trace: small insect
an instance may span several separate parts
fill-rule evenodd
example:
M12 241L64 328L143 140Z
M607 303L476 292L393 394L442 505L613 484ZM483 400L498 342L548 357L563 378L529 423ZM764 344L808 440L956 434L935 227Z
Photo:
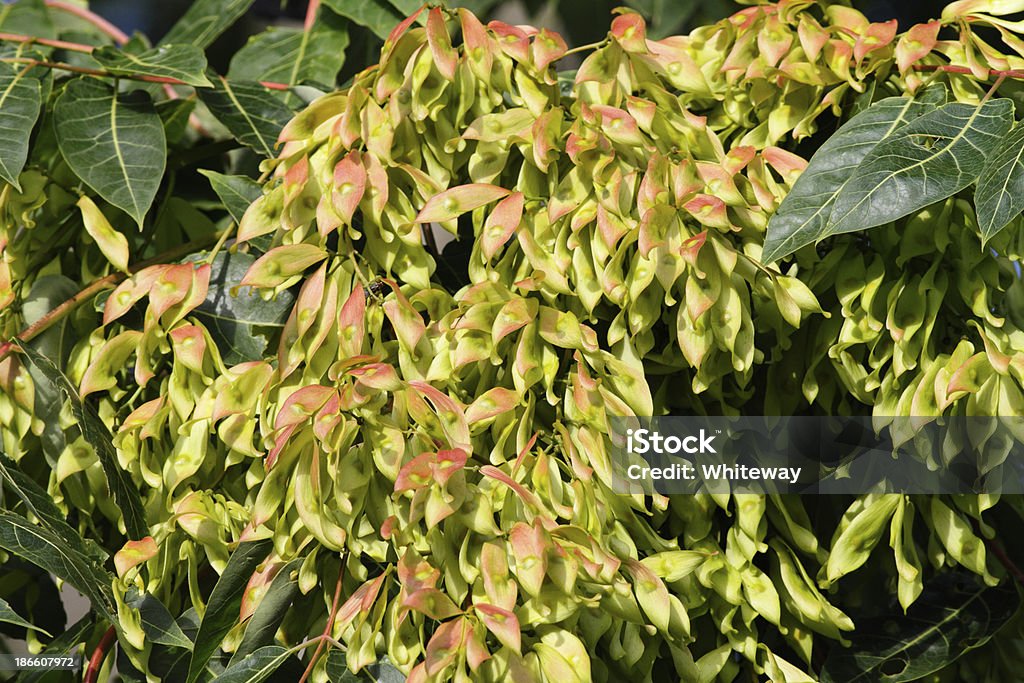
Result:
M368 285L365 291L365 296L367 303L372 299L379 300L383 298L388 289L388 286L384 280L378 278Z

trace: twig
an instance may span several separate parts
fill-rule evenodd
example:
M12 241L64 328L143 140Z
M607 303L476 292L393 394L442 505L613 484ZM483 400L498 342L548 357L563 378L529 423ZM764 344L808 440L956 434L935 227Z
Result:
M91 24L112 39L116 43L120 45L129 42L129 37L114 25L102 17L85 8L63 0L45 0L45 5L54 9L62 11L75 16Z
M342 560L332 604L324 630L317 645L316 649L310 657L309 662L298 683L305 683L312 673L314 667L327 639L330 639L330 634L333 629L334 622L338 611L345 567L344 562L344 556Z
M307 32L311 30L315 24L320 4L320 0L309 0L304 25L304 30Z
M938 71L969 75L973 74L972 70L968 67L964 67L953 65L915 65L913 69L919 71ZM1003 70L989 69L989 76L993 77L1017 79L1024 79L1024 69L1017 69Z
M64 50L75 52L91 53L94 47L89 45L58 40L49 39L19 34L0 32L0 41L15 42L29 44L37 44Z
M60 62L53 62L28 58L5 58L0 61L14 63L28 63L37 66L102 77L129 79L171 85L186 86L190 84L174 78L138 74L132 75L114 74L103 70L77 66ZM39 44L75 52L90 53L97 47L90 45L57 40L52 40L21 34L0 32L0 41L14 42L25 44ZM268 89L284 91L289 90L292 86L288 84L266 81L260 81L260 85Z
M115 286L127 276L123 273L117 272L95 280L80 291L51 310L33 324L28 326L17 335L15 339L25 342L30 341L70 314L79 306L89 300L102 290ZM129 267L129 272L134 273L148 266L172 261L187 255L211 242L213 235L181 245L149 259L136 263ZM0 343L0 361L7 357L14 348L13 342Z
M110 626L104 634L94 650L89 662L84 678L84 683L96 683L100 669L107 654L116 639L116 632L114 626Z

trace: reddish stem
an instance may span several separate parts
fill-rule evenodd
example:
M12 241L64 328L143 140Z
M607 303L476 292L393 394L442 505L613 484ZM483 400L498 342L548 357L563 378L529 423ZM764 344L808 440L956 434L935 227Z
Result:
M918 71L939 71L969 75L973 73L971 69L966 67L951 65L915 65L913 68ZM990 69L988 75L1003 78L1024 79L1024 70L1020 69L1002 70Z
M25 43L32 43L75 52L91 53L94 48L93 46L65 41L48 39L18 34L0 32L0 41L5 41Z
M312 29L315 23L320 4L320 0L309 0L304 25L304 30L308 32Z
M308 664L298 683L306 683L327 640L330 636L339 607L340 597L344 574L344 559L342 559L342 564L340 568L332 604L324 630L317 645L317 647L310 659Z
M85 8L63 0L45 0L45 5L78 17L91 24L108 36L116 43L120 45L129 42L129 37L114 25L102 17Z
M101 668L104 660L110 648L116 640L116 633L115 629L112 625L104 634L95 649L90 659L84 678L84 683L96 683Z

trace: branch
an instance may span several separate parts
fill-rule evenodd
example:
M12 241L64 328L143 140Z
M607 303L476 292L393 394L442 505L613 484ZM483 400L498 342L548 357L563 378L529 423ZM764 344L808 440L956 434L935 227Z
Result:
M969 75L973 74L972 70L968 67L957 66L953 65L915 65L913 69L919 71L938 71ZM989 77L1020 79L1024 79L1024 69L1016 69L1004 70L988 69Z
M310 31L314 26L320 4L320 0L309 0L307 8L307 12L305 17L304 28L306 32Z
M37 44L75 52L91 53L94 48L93 46L82 44L18 34L0 32L0 41L18 42L28 44Z
M84 678L84 683L96 683L98 678L99 672L108 651L114 643L116 639L116 632L114 626L110 626L104 634L99 642L90 659Z
M340 596L343 580L345 567L343 556L331 608L328 616L326 625L316 649L309 659L309 663L301 677L298 683L305 683L311 674L313 669L327 639L329 639L339 607Z
M85 8L63 0L45 0L45 6L62 11L75 16L93 25L119 45L129 42L129 37L109 21Z
M29 58L0 58L0 62L17 63L25 63L37 66L102 77L128 79L170 85L188 86L189 84L177 79L139 74L131 75L116 75L103 70L77 66L60 62L54 62ZM23 34L7 33L0 32L0 41L13 42L27 44L39 44L75 52L90 54L96 47L92 45L40 38ZM261 81L260 85L268 89L283 91L288 90L293 86L283 83Z
M21 331L15 338L23 342L29 342L66 317L81 305L103 290L117 285L127 276L123 273L117 272L95 280L80 291L51 310L38 320ZM219 234L192 241L130 266L129 272L133 274L148 266L176 260L191 253L195 250L204 247L220 237ZM6 358L14 348L13 340L0 344L0 361Z

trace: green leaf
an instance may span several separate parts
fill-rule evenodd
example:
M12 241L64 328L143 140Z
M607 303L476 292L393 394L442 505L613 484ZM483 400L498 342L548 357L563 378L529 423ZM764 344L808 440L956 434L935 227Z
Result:
M107 555L92 539L85 539L67 523L63 514L57 507L47 492L34 480L22 471L17 464L0 452L0 478L12 492L20 498L28 512L43 526L62 539L76 552L92 558L98 564L106 560ZM12 506L8 504L5 508L13 512Z
M265 157L273 157L277 139L284 126L292 117L292 111L265 88L254 82L230 82L220 76L214 83L214 88L199 90L198 95L210 111L229 131L239 141Z
M128 213L140 226L160 186L166 163L166 142L163 126L148 95L141 91L118 95L106 82L93 78L81 78L70 81L54 107L55 127L60 151L71 168L83 181L109 202Z
M916 119L876 146L865 158L836 198L826 235L864 230L893 221L959 192L977 179L985 164L987 152L1006 136L1013 122L1013 102L1008 99L994 99L977 106L953 102Z
M58 37L48 9L45 4L44 0L20 0L15 3L0 4L0 31L7 33L14 33L52 39Z
M408 16L408 13L404 13L396 8L392 3L385 0L324 0L323 4L334 12L355 22L369 29L380 38L386 38L394 27ZM423 3L416 3L418 7Z
M357 683L361 680L357 675L348 670L345 653L337 649L332 649L327 653L326 672L330 683Z
M896 97L881 100L848 121L820 147L770 220L761 259L767 263L773 262L825 237L828 223L836 198L850 180L858 166L879 142L891 136L909 121L935 109L937 105L944 102L945 90L933 89L926 92L924 97L916 99Z
M195 45L185 44L162 44L159 46L136 54L108 46L93 50L91 56L107 70L116 75L142 75L176 79L193 86L208 87L212 85L205 75L207 60L203 50Z
M240 223L243 215L250 205L262 195L262 186L247 176L231 175L225 175L211 170L201 169L200 173L208 178L213 190L221 200L229 214L236 223Z
M259 683L266 680L294 654L294 650L275 645L271 645L260 648L239 661L230 665L222 674L213 679L213 683Z
M238 620L240 606L245 588L257 566L265 559L272 546L270 539L260 541L240 543L229 559L227 565L213 589L196 637L187 675L187 683L194 683L202 674L210 658L219 647L222 640Z
M26 72L20 68L16 70L4 66L0 71L0 176L20 192L21 188L18 178L27 160L31 134L41 110L41 85L38 79L28 77Z
M211 264L211 276L207 298L193 313L207 329L222 352L224 362L230 366L242 362L262 359L267 347L267 339L260 333L268 331L259 328L283 328L294 302L294 295L290 292L282 292L270 301L265 301L250 287L237 287L255 259L248 254L238 252L233 254L220 252Z
M117 623L110 586L115 578L103 569L88 556L73 546L82 546L81 539L70 539L59 535L44 527L33 524L20 515L0 510L0 547L68 582L89 599L93 607L112 623Z
M208 47L223 33L242 17L255 0L195 0L181 19L175 24L161 41L160 45L181 44L190 44L203 49Z
M125 602L139 611L142 629L148 641L155 643L189 650L193 649L193 644L184 633L164 605L155 597L147 593L139 593L132 588Z
M981 646L1015 614L1022 601L1017 591L1013 586L987 587L967 572L946 572L931 579L918 599L903 616L902 609L891 616L856 620L857 630L851 637L851 647L832 646L821 674L821 683L897 683L919 680L944 668L969 650Z
M59 656L72 654L84 643L88 640L89 635L95 625L95 616L94 612L89 612L47 645L41 654L52 656ZM49 670L38 670L30 671L23 671L16 680L16 683L37 683L53 672Z
M51 634L42 629L35 626L18 615L4 599L0 598L0 622L11 624L29 629L35 630L50 636Z
M93 407L82 400L73 384L48 358L37 351L19 342L19 346L33 364L70 402L72 413L77 421L77 425L86 441L94 448L104 471L108 485L118 506L122 512L127 535L132 540L138 540L148 535L148 528L138 487L133 483L129 474L120 467L109 431Z
M318 83L333 84L344 62L345 52L349 39L346 22L333 12L323 10L310 31L292 27L273 27L249 39L248 43L235 54L231 61L227 76L234 81L265 81L283 83L293 86L310 81Z
M1010 222L1024 211L1024 126L1018 123L1010 134L994 148L980 176L975 193L975 203L983 242L989 240L1007 226Z
M156 104L156 110L163 124L168 145L176 145L182 141L188 126L190 117L195 109L196 101L192 98L185 99L165 100Z
M302 558L296 558L281 568L275 576L256 610L248 622L241 642L229 662L233 664L262 647L273 643L276 634L292 602L298 594L298 570L302 562Z

